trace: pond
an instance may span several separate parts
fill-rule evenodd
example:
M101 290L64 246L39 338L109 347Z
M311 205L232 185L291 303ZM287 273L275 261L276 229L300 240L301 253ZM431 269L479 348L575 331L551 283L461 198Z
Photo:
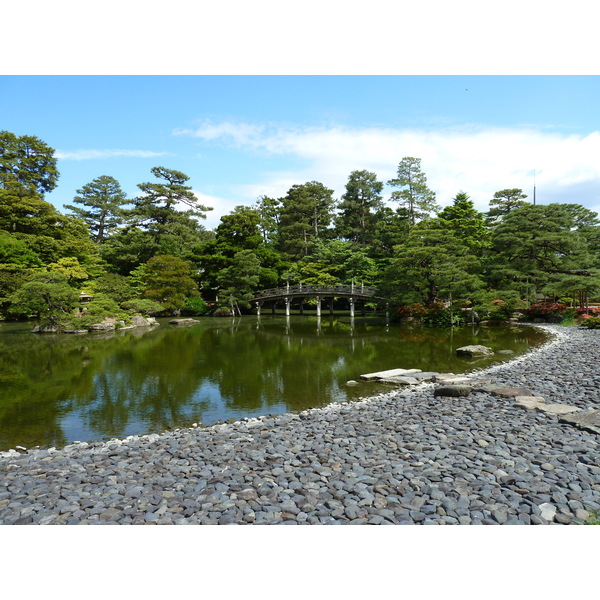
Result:
M389 388L380 383L359 382L355 387L345 384L349 380L358 380L361 374L395 368L409 368L460 373L514 357L501 354L479 360L456 358L455 349L466 344L479 344L521 353L546 340L545 332L533 327L464 327L451 329L389 324L375 318L284 316L250 316L236 319L203 318L192 326L175 326L160 318L160 326L108 333L73 335L32 334L30 323L0 323L0 450L23 446L59 447L74 441L88 441L163 431L171 428L301 410L368 396Z

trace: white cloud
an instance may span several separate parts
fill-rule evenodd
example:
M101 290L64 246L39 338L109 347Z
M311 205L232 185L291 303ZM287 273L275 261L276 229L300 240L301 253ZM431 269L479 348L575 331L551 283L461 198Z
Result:
M139 158L147 158L163 156L167 153L164 152L157 152L141 150L106 149L105 150L83 149L72 151L57 151L55 154L56 158L64 160L84 160L128 157Z
M236 124L227 122L216 124L207 121L196 129L176 129L173 133L177 135L196 137L209 141L221 138L230 139L235 145L252 145L254 139L260 139L260 135L264 130L264 126L245 124Z
M196 190L193 190L198 202L207 207L212 207L212 210L205 213L207 219L200 219L200 223L208 230L214 229L219 225L221 216L228 214L240 203L239 199L231 198L224 198L211 195L205 194ZM187 211L190 208L184 205L180 208Z
M544 193L552 194L553 201L577 202L591 207L599 202L597 198L572 197L576 187L587 182L586 190L598 189L600 185L600 131L584 135L566 135L528 128L505 128L473 126L432 130L354 127L304 128L293 126L255 125L224 122L219 124L206 123L194 130L177 130L177 134L197 137L212 143L221 142L243 150L304 159L309 165L296 171L258 173L256 180L240 187L240 193L253 201L260 195L283 196L293 183L317 180L334 189L338 198L343 192L350 172L355 169L365 169L375 172L383 182L395 176L398 164L404 156L422 158L422 168L441 205L447 205L459 190L469 194L479 210L486 210L495 191L506 188L520 188L533 199L533 173L535 169L538 203L544 203Z

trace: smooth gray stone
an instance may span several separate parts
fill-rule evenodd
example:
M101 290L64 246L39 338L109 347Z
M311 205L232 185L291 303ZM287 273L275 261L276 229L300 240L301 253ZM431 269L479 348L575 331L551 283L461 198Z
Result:
M494 354L493 350L487 346L479 345L470 345L455 349L458 356L476 357L483 356L489 356Z
M499 386L490 390L492 394L503 397L534 396L534 393L530 390L526 388L518 387L503 386Z
M588 410L586 411L582 411L575 414L566 414L558 416L560 422L568 423L582 429L591 431L595 433L600 433L600 410Z
M366 374L360 375L360 379L366 380L381 379L393 377L409 376L414 373L418 373L422 371L419 369L402 369L393 369L385 371L377 372Z
M466 385L444 385L439 387L434 390L434 396L439 397L439 396L448 397L465 397L469 395L473 392L473 387Z

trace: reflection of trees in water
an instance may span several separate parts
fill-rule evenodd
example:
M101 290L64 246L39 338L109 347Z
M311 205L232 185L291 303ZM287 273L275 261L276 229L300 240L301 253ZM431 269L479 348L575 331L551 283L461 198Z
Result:
M63 445L66 441L60 422L62 418L70 409L70 399L74 393L86 394L92 389L91 372L88 368L88 348L81 338L67 338L63 336L37 336L27 334L19 336L1 336L0 343L0 447L5 448L17 445Z
M227 320L206 319L191 328L179 329L164 325L153 330L138 329L107 336L68 336L0 335L0 448L18 445L60 445L68 443L62 427L63 419L70 416L78 417L95 437L122 436L142 431L157 431L202 419L202 414L217 403L222 404L224 417L243 414L269 413L269 406L295 411L329 403L333 397L355 397L371 393L368 384L346 389L345 382L367 372L401 367L439 370L459 372L470 368L470 364L455 357L455 349L461 345L476 343L520 351L539 338L528 328L509 330L498 328L457 328L450 337L447 330L431 328L383 327L358 319L352 324L346 319L322 319L319 327L315 318L296 318L288 322L282 317L266 319L260 321L250 318Z
M89 404L96 393L98 378L102 376L105 362L122 346L129 346L133 338L126 333L102 336L88 335L33 335L28 332L17 335L0 335L0 449L22 445L29 447L33 445L58 446L69 442L64 433L62 421L81 407Z

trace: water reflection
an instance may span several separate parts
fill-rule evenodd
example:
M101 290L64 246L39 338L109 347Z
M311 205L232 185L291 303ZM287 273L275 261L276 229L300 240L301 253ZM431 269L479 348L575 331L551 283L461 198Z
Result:
M220 420L286 412L362 397L381 389L377 384L362 383L350 388L345 382L363 373L399 367L461 372L507 357L501 355L475 363L454 356L457 346L474 343L521 352L542 340L544 335L534 328L462 328L453 330L389 325L372 318L262 316L231 319L202 319L200 323L181 330L165 321L157 328L77 336L32 335L26 325L0 324L0 450L19 445L61 446L74 440L84 441L158 431L198 422L210 424Z

